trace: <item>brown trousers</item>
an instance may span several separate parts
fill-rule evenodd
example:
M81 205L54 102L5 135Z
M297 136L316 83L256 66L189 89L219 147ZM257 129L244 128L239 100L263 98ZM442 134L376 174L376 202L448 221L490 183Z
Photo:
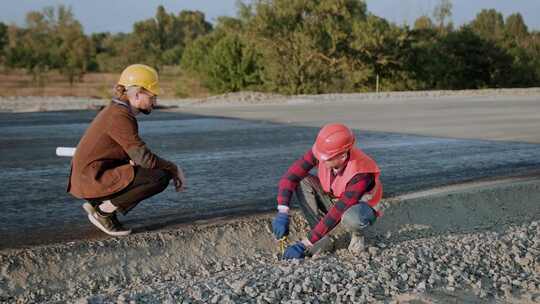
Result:
M163 191L168 185L172 177L170 173L164 170L158 169L149 169L136 166L135 169L135 175L133 180L127 187L116 193L103 197L87 199L94 207L106 200L110 200L112 204L118 208L118 211L125 215L140 202Z

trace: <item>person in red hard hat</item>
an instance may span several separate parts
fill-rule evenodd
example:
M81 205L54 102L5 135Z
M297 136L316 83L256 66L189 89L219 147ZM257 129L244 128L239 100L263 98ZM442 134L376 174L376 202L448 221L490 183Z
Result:
M326 124L320 131L313 146L299 159L292 164L280 180L277 200L278 204L278 212L272 223L273 234L278 240L289 234L289 205L293 192L297 195L300 207L311 228L307 238L288 247L283 254L283 259L300 259L304 258L308 250L341 222L345 229L351 233L351 242L348 249L354 252L358 252L364 250L364 240L362 230L373 224L379 215L376 206L382 198L382 185L379 178L380 170L375 161L355 146L355 137L353 133L347 126L337 123ZM317 168L317 176L308 174L313 168Z

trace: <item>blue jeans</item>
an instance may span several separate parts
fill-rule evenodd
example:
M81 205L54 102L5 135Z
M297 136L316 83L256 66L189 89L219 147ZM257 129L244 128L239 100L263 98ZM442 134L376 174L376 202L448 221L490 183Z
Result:
M350 232L359 232L373 224L376 220L376 216L374 211L366 202L361 201L356 205L352 206L346 210L342 217L341 223L346 230Z

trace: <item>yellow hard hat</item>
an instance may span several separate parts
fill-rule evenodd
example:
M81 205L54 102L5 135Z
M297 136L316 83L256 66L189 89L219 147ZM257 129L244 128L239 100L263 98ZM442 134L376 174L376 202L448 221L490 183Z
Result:
M159 95L161 91L160 91L158 75L157 71L153 68L149 66L141 64L133 64L124 69L117 84L127 87L132 86L138 86L143 88L155 95Z

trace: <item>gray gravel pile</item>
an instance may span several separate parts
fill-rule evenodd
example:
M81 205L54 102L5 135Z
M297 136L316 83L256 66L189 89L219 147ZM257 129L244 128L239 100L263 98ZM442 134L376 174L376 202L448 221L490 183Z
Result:
M212 96L200 99L194 99L193 105L209 105L232 104L236 104L240 105L245 104L256 104L279 103L285 103L287 96L272 93L254 92L248 91L239 92L227 93L220 95Z
M297 95L292 97L313 99L319 102L341 100L353 100L357 101L362 100L371 100L388 99L395 100L411 98L429 98L452 97L461 97L465 96L472 97L481 97L512 96L528 96L540 94L540 88L495 89L463 90L441 90L419 91L398 91L374 93L340 93L313 95Z
M72 110L79 110L96 109L108 103L108 101L106 100L92 98L72 97L52 97L30 96L18 96L16 97L0 97L0 112L40 112L49 111Z
M364 253L355 256L342 248L331 254L317 256L303 261L279 261L271 255L257 255L248 259L234 258L200 269L195 273L188 273L176 268L174 274L165 276L158 274L135 278L131 284L125 286L112 284L99 288L100 292L76 289L64 294L58 294L51 300L84 303L352 303L389 302L404 294L426 295L435 290L443 290L448 293L456 293L462 290L470 290L474 295L474 302L504 301L519 296L523 303L534 303L540 301L540 222L536 221L519 227L511 227L503 232L488 232L468 234L456 234L398 242L394 242L390 239L383 243L370 244ZM31 302L38 299L30 296L11 300L18 302ZM106 282L93 282L98 286Z
M363 101L367 102L385 100L404 100L412 98L424 98L437 99L443 97L490 97L515 96L536 96L540 94L540 88L518 88L514 89L449 90L388 92L374 93L337 93L314 95L293 95L287 96L279 94L247 91L230 93L202 98L168 99L160 99L159 103L163 108L172 107L187 107L230 105L281 104L306 104L337 102L358 102ZM53 97L31 96L20 96L6 97L0 96L0 112L35 112L69 110L75 110L98 109L107 104L109 100L79 97Z

